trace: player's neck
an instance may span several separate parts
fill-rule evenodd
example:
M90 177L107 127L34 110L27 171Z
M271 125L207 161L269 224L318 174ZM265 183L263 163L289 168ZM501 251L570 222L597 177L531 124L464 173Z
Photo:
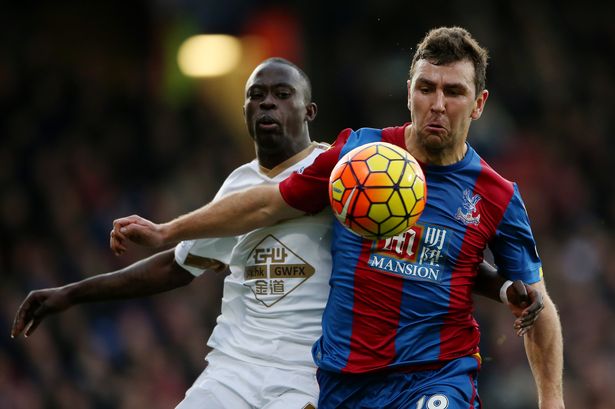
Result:
M257 144L256 149L257 158L260 166L270 170L290 160L303 152L310 147L311 141L309 139L294 143L288 144L274 151L262 150Z
M408 125L404 131L406 149L419 161L426 164L441 166L451 165L460 161L464 158L467 151L467 145L464 141L460 144L442 149L431 149L423 144L421 144L411 125Z

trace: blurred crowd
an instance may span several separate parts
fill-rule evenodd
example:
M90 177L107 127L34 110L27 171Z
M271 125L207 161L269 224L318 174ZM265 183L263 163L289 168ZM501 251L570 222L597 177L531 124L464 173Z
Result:
M615 261L615 182L614 139L609 137L615 130L610 101L614 90L615 30L607 15L586 4L522 1L428 4L412 9L405 2L363 0L322 5L318 2L244 2L235 13L223 12L219 2L102 2L81 3L62 1L29 10L27 1L0 13L0 209L0 409L72 408L173 408L205 365L206 340L218 314L223 274L204 275L185 288L140 300L82 305L45 321L29 339L9 339L14 312L30 290L62 284L117 269L151 253L133 247L128 256L114 257L108 249L108 235L114 218L136 213L160 222L207 203L230 170L252 158L247 132L243 145L213 111L216 102L194 92L172 100L160 87L160 44L167 20L199 15L200 30L233 30L260 22L251 17L282 8L301 32L297 63L310 75L320 112L312 128L312 139L330 142L341 128L396 125L408 120L405 83L412 48L429 28L439 25L463 25L491 51L488 84L491 94L483 118L472 127L469 141L503 176L518 182L530 216L544 268L546 283L562 317L565 345L565 395L568 408L609 409L615 404ZM481 349L485 359L479 382L485 408L535 409L535 390L521 340L513 334L512 318L505 308L477 298L475 314L482 327Z

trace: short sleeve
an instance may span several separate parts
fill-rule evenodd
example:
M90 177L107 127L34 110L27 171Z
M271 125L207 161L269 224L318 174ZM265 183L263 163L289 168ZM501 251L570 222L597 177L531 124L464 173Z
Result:
M175 259L178 264L191 273L196 276L200 275L206 270L214 270L218 271L225 268L230 262L230 258L234 247L237 243L237 237L223 237L225 238L204 239L192 240L180 242L175 248Z
M207 238L180 242L175 248L175 259L178 264L191 273L196 276L200 275L206 270L220 270L226 267L229 263L234 246L237 244L238 238L234 237L224 237L222 238ZM213 200L217 200L226 195L242 189L257 182L257 179L251 176L256 165L252 163L241 166L229 175L215 196Z
M519 279L529 284L540 281L542 273L541 261L537 252L535 240L529 222L529 218L516 184L514 184L514 193L501 221L497 228L495 236L490 244L490 248L494 255L494 260L500 272L509 279L514 280Z

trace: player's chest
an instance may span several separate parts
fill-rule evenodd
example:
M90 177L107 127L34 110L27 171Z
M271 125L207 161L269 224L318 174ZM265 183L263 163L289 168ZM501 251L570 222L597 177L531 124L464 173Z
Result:
M272 306L285 298L299 296L305 292L314 294L314 288L321 292L328 292L328 281L331 269L329 224L314 218L309 225L297 226L291 224L273 229L268 229L243 237L239 244L234 250L231 262L232 280L239 284L257 300L267 306Z
M367 268L408 279L414 279L437 283L446 282L452 270L464 270L471 271L480 259L491 235L490 231L481 226L480 207L469 208L464 205L466 199L462 196L457 200L448 193L439 197L435 193L428 199L426 208L419 220L411 229L399 235L372 243L368 252L364 252L360 260Z

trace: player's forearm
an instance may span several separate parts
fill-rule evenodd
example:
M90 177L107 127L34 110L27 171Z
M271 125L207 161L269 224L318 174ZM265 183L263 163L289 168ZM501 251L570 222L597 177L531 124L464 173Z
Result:
M172 249L160 253L135 263L123 269L117 271L99 275L74 283L66 285L62 289L67 295L72 305L91 302L119 299L135 298L154 294L170 290L187 284L194 278L191 274L177 265L174 261L174 254Z
M274 224L282 220L300 215L301 213L287 205L281 196L277 185L270 186L260 186L228 195L201 208L171 221L161 225L161 233L165 244L175 243L184 240L189 240L207 237L223 237L241 235L258 228Z
M506 279L499 275L496 268L485 262L481 262L478 268L478 272L475 284L473 288L473 292L482 296L487 297L497 302L501 302L499 294L501 286L506 282Z
M544 310L533 328L527 334L524 339L527 356L537 385L540 407L542 409L564 409L562 384L563 368L563 344L561 326L558 314L554 304L547 294L543 285L538 288L544 293Z

